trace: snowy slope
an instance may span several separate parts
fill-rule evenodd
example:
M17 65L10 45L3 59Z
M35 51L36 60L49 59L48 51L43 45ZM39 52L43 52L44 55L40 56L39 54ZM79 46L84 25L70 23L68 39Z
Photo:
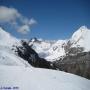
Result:
M69 47L79 47L77 46L82 47L83 47L85 52L90 51L90 29L89 29L85 26L81 26L83 27L80 27L77 31L73 33L72 37L70 39L62 40L52 41L54 43L49 42L51 41L46 42L47 41L42 40L39 42L35 42L37 41L29 42L33 45L33 49L38 53L40 57L47 59L49 61L54 61L60 59L60 57L62 57L66 55L64 46L67 45L68 41L70 41L72 45Z
M49 61L54 61L60 59L60 57L62 57L66 55L64 47L65 44L66 46L68 41L69 41L72 43L71 47L76 47L80 46L78 47L83 47L85 52L90 51L90 41L89 43L90 39L90 31L87 27L83 26L81 27L75 32L74 33L70 39L66 40L60 40L54 41L56 40L51 41L47 40L49 41L45 40L39 39L36 40L34 39L33 38L29 44L34 46L31 47L38 53L41 58L44 58L48 60ZM20 40L16 39L17 38L13 37L8 33L1 28L0 29L0 46L9 46L10 48L14 45L18 45L20 44Z
M14 55L16 54L12 52L9 47L4 47L6 46L2 47L4 46L0 46L0 65L4 65L15 66L30 66L26 61L16 55Z
M39 40L38 41L34 41L33 43L33 41L29 43L34 45L31 47L38 53L40 57L45 58L48 54L48 52L47 52L50 48L52 45L50 42L45 41L41 40L43 41Z
M19 40L12 36L7 32L5 31L0 27L0 45L5 46L10 46L10 48L13 44L14 45L18 43L19 45Z
M31 47L38 53L41 58L44 58L48 60L49 61L50 61L60 58L60 56L66 55L65 54L65 52L63 46L66 42L68 40L63 40L53 41L55 40L51 41L46 41L48 40L44 41L45 40L39 41L40 40L36 41L34 41L34 40L30 42L30 45L34 45Z
M15 90L89 90L90 88L90 80L88 80L84 78L78 76L63 72L51 70L40 69L32 68L33 67L29 68L20 67L10 66L0 66L0 88L2 85L2 88L7 87L11 87L11 88L15 87L19 88ZM13 90L12 88L11 90Z
M76 46L84 47L85 51L90 51L90 29L89 29L85 26L80 27L72 36L71 39L71 42L74 44L71 46L75 47L73 46L77 47Z
M4 65L15 66L30 66L27 62L19 57L11 50L13 45L20 45L20 44L19 40L10 35L7 31L6 33L1 27L0 29L0 65Z
M2 30L4 29L0 28L0 89L2 90L6 90L6 88L8 88L12 90L89 90L90 86L90 80L88 80L84 78L78 76L63 72L51 70L45 69L34 68L31 66L25 61L19 57L11 50L13 45L20 45L19 40L18 40L10 35L10 34ZM39 46L40 53L45 51L45 53L48 52L48 53L47 57L50 53L51 57L48 58L51 58L56 52L55 58L60 55L63 55L65 53L63 49L63 45L67 42L66 41L60 40L53 43L46 42L42 42L41 45L39 43L35 44L37 49L35 50L37 50Z
M49 50L48 51L49 55L45 58L50 61L55 60L59 58L60 58L60 57L65 55L65 51L63 47L63 45L67 42L64 40L59 40L55 42L52 46L52 48L51 46Z

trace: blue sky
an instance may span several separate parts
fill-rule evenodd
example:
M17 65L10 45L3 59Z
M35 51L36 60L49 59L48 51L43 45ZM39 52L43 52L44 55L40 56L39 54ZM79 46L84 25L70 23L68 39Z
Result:
M6 30L15 36L19 38L27 38L36 37L46 39L54 40L61 39L65 39L70 37L74 31L78 29L80 26L85 25L89 28L90 28L90 0L0 0L0 6L12 7L16 9L24 16L28 18L34 18L37 22L37 24L32 26L31 29L31 31L26 35L24 35L17 33L17 31L13 29L10 25L4 24L3 27L7 29Z

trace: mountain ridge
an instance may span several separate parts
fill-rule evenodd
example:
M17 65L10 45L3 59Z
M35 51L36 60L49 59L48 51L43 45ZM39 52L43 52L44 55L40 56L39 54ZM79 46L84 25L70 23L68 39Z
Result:
M64 47L69 45L69 48L76 47L83 47L83 48L85 52L90 51L90 42L89 44L90 36L90 29L89 29L85 26L81 26L79 29L74 32L70 39L62 40L53 41L55 42L51 44L48 40L48 42L43 40L39 42L39 41L37 38L38 42L36 41L32 42L31 40L30 45L32 44L32 48L39 54L39 56L48 60L52 61L52 59L55 60L53 59L57 59L61 56L66 56L66 52Z
M3 31L3 29L0 30L0 37L1 35L0 42L0 65L20 66L29 67L34 66L32 67L44 68L58 70L67 72L82 76L86 78L90 79L90 58L89 60L90 55L89 42L86 42L90 39L88 39L90 36L90 30L85 27L83 27L81 28L73 34L72 38L71 38L67 40L58 40L53 42L53 41L51 42L35 38L30 40L19 40L15 38L9 34L8 33L8 32ZM81 45L85 45L83 43L87 44L87 45L83 46ZM87 35L83 35L85 34L85 31ZM78 39L79 37L79 41ZM88 44L88 47L87 46Z
M69 48L76 47L83 47L83 48L85 52L90 51L90 42L89 44L90 36L90 29L89 29L85 26L80 27L76 32L74 32L70 39L64 40L50 41L49 43L49 39L47 42L47 40L39 39L36 38L29 40L26 41L29 42L29 45L32 46L33 49L38 53L41 58L44 58L48 60L49 61L55 60L61 57L62 56L66 56L66 54L65 47L69 46ZM19 42L21 41L16 38L12 36L12 35L5 31L0 27L0 45L7 45L5 46L9 45L8 46L18 45L22 44Z

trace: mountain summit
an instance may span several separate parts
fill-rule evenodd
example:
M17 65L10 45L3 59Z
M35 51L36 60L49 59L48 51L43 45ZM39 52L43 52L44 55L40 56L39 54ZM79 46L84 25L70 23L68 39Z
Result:
M90 28L89 30L86 26L82 26L77 30L75 31L77 32L74 32L70 39L62 40L53 41L51 42L43 40L39 42L40 41L36 42L38 41L30 41L30 46L32 43L32 48L38 53L40 57L44 58L50 61L53 61L58 59L62 56L65 56L68 49L70 48L77 47L75 48L80 47L82 47L84 50L84 52L90 51L90 41L89 43L90 39ZM65 47L69 48L67 49L67 51Z
M0 45L9 46L11 46L18 42L19 42L19 40L12 36L2 28L0 26Z
M11 35L7 32L0 28L0 65L12 66L16 66L31 67L31 66L40 68L44 68L58 70L66 71L67 72L82 76L86 78L90 79L90 41L89 43L90 37L90 31L87 27L83 26L77 30L72 36L70 39L64 40L51 41L38 39L36 38L29 40L19 40Z
M45 40L41 40L34 38L36 39L32 39L29 41L29 45L32 45L32 48L38 53L41 58L44 58L48 60L49 61L57 60L58 59L62 56L65 56L67 51L66 52L66 48L64 48L69 46L69 48L74 47L81 47L83 48L85 52L90 51L90 41L89 43L90 39L90 29L89 29L85 26L83 26L81 27L75 32L73 34L71 38L66 40L49 41ZM19 42L21 41L11 35L7 32L5 31L0 27L0 45L5 46L10 46L22 44Z
M17 45L16 46L20 45L20 41L14 37L12 36L7 32L0 27L0 65L14 66L30 66L26 61L16 55L15 52L11 49L13 49L13 45Z
M84 47L85 51L90 51L90 29L89 29L85 26L80 27L74 34L73 34L71 38L71 42L73 43L73 46L77 46L77 45L81 47Z

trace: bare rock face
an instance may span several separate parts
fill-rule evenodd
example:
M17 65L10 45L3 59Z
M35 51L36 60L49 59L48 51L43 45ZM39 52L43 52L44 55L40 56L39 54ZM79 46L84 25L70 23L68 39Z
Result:
M58 69L63 71L71 73L82 76L86 78L90 79L90 52L81 52L83 53L79 53L76 55L69 55L63 58L63 60L60 60L53 62L53 66Z
M83 48L81 47L75 48L77 47L73 48L75 47L71 48L69 48L67 55L59 60L52 62L51 62L39 57L39 55L34 51L36 50L33 50L31 46L29 46L27 42L23 41L22 44L23 45L19 47L15 47L18 49L16 49L19 56L25 60L29 62L28 63L35 67L43 68L52 69L56 69L67 72L74 74L90 79L90 52L83 52Z
M53 69L51 65L51 62L47 61L44 59L39 57L37 53L36 54L35 50L32 49L31 46L29 46L27 42L22 40L21 42L22 46L16 46L16 51L18 55L19 56L25 60L31 65L34 67L44 68Z

